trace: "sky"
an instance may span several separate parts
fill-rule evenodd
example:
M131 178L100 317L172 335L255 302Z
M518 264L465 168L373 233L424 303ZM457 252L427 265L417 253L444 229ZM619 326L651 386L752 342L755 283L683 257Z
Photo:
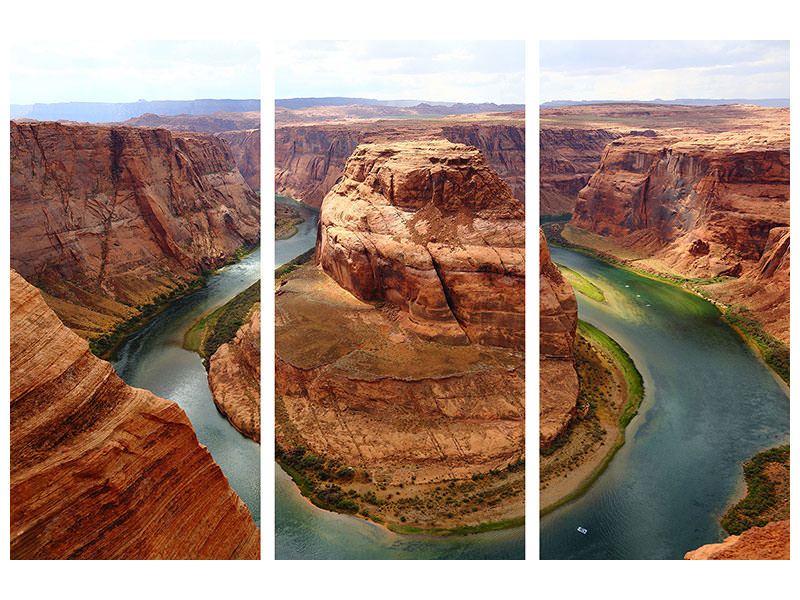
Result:
M212 41L125 41L113 42L106 40L101 42L85 41L37 41L12 43L10 59L10 95L12 104L22 104L85 101L90 102L134 102L138 100L185 100L211 98L220 99L260 99L260 51L258 42Z
M275 90L277 98L339 96L369 98L381 100L414 99L430 101L524 103L525 47L522 41L415 41L312 41L280 42L276 48L276 73Z
M540 46L540 101L565 100L670 100L680 98L743 98L756 99L789 97L789 41L541 41Z

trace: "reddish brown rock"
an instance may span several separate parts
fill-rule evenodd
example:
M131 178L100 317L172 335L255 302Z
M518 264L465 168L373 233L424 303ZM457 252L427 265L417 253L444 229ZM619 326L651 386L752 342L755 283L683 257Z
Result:
M208 380L215 404L237 430L260 443L260 413L261 409L260 396L260 305L256 304L244 324L239 328L234 339L227 343L221 345L209 360Z
M790 520L786 520L771 522L762 527L752 527L741 534L728 536L723 542L715 544L708 544L686 554L684 558L688 560L790 560Z
M521 203L513 197L508 186L486 164L477 148L436 140L360 145L348 160L343 176L323 201L315 261L345 289L366 302L388 302L400 308L404 327L424 338L450 344L476 344L520 348L524 346L524 221Z
M540 230L539 250L540 254L540 337L539 360L540 395L540 447L547 447L564 431L575 413L579 388L577 374L574 367L574 347L577 324L577 303L574 292L551 259L544 233Z
M222 132L217 135L228 143L233 151L237 167L248 184L256 191L260 191L260 177L261 155L260 149L261 129L248 129Z
M275 179L277 192L289 195L312 206L319 207L324 197L342 174L347 159L360 143L379 143L395 140L424 139L443 139L475 146L483 153L488 163L511 187L515 197L524 202L525 197L524 178L525 127L523 113L505 113L496 115L469 115L463 117L431 120L385 121L360 120L351 122L331 123L324 122L300 125L278 125L275 134Z
M252 517L206 449L200 445L184 412L174 403L126 385L106 362L93 357L86 342L65 327L43 301L40 292L11 270L10 427L10 502L11 516L10 555L12 559L258 559L260 536Z
M48 292L46 300L68 325L87 337L109 330L115 321L137 313L136 305L144 304L228 260L239 246L259 241L259 198L242 179L228 145L214 136L154 129L35 122L20 124L11 122L11 266Z

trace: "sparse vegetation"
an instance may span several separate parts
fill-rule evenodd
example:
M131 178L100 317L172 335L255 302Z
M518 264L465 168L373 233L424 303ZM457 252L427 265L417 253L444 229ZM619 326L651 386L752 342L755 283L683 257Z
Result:
M723 318L744 335L746 339L753 343L758 349L766 363L788 384L790 383L790 352L789 347L766 332L760 322L753 317L750 310L743 306L731 306L724 311Z
M595 285L579 273L563 265L555 264L568 281L574 290L596 301L601 302L605 302L605 297L601 289Z
M303 265L312 260L314 256L315 248L311 248L311 249L302 254L281 266L275 269L275 279L277 280L299 268Z
M766 525L769 521L789 519L789 471L790 449L789 444L760 452L743 466L745 480L747 484L747 495L727 512L721 521L723 528L732 535L737 535L752 527ZM769 467L773 467L771 473Z

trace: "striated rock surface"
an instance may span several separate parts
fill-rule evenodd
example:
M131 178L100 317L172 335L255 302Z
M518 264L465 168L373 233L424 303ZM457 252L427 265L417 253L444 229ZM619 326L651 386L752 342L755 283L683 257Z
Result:
M599 166L602 153L607 144L621 135L617 132L601 129L586 129L562 127L554 128L542 126L539 139L540 147L540 171L539 210L541 215L559 215L572 212L579 193Z
M221 345L209 360L208 380L215 404L237 430L254 440L260 442L260 413L261 409L260 394L260 304L256 304L232 341Z
M577 324L577 302L571 286L551 260L544 233L540 230L539 242L540 264L540 329L539 366L540 388L540 447L546 447L564 431L575 413L579 389L578 379L574 364L574 347Z
M260 149L261 129L249 129L220 132L217 135L228 143L233 151L237 167L245 180L253 190L260 191L260 177L261 155Z
M399 308L404 327L425 339L451 344L476 344L517 348L524 347L524 221L521 203L513 197L509 187L489 168L477 148L435 140L360 145L348 160L343 176L326 197L322 205L315 260L341 287L368 302L387 302Z
M86 342L64 326L46 304L39 291L11 270L10 427L10 500L11 518L10 555L12 559L258 559L260 535L246 506L242 503L206 449L200 445L184 412L174 403L126 385L114 372L110 364L91 355Z
M336 123L320 123L277 127L275 135L275 179L277 192L289 195L315 207L319 207L324 197L342 174L348 158L360 143L378 143L396 140L423 139L443 139L475 146L483 153L489 165L509 184L515 197L524 202L525 197L524 178L524 142L525 136L524 113L507 113L507 115L472 115L458 118L417 121L360 121Z
M789 179L788 141L753 139L718 135L692 138L628 136L611 142L604 152L599 169L580 193L571 224L587 231L616 239L623 246L639 249L656 265L688 277L707 278L730 276L741 278L738 284L719 285L719 297L713 285L708 291L712 296L747 305L765 323L767 331L788 343L788 271L774 268L785 259L784 267L788 267ZM768 296L761 297L759 292L770 288Z
M86 337L109 330L113 323L137 313L136 305L146 303L228 260L239 247L259 241L259 198L242 179L229 146L219 138L207 134L175 133L166 130L37 122L11 124L11 266L47 292L46 300L68 325Z
M690 560L790 560L790 520L786 520L771 522L762 527L752 527L741 534L728 536L722 543L708 544L686 554L684 558Z

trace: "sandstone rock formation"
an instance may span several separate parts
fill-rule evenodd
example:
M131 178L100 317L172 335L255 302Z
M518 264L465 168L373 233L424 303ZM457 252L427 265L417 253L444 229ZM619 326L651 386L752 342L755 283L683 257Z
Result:
M789 178L788 138L786 145L709 136L689 140L670 137L627 136L611 142L604 152L600 167L580 194L571 223L576 227L616 239L620 244L642 250L646 256L669 270L688 277L711 278L723 275L741 278L738 284L721 285L720 295L735 303L751 304L765 324L767 331L788 343L788 269L779 273L774 267L784 260L788 268ZM759 290L773 288L769 298L760 296ZM709 287L709 293L715 297L715 287Z
M300 448L367 470L374 481L406 485L468 477L504 467L524 455L524 224L521 202L514 199L508 186L489 168L476 148L440 140L407 140L358 146L348 161L341 178L323 201L316 253L317 265L298 270L281 283L276 294L276 441L285 450Z
M319 207L324 197L342 174L347 159L359 143L378 143L393 140L426 139L443 139L475 146L483 153L489 165L511 186L514 196L521 201L525 201L524 174L524 142L525 138L524 113L507 113L503 115L472 115L458 118L418 121L360 121L336 123L322 123L277 126L275 136L275 179L277 192L289 195L315 207Z
M388 302L400 308L404 326L424 338L450 344L476 344L520 348L524 346L524 223L521 203L513 197L509 187L489 168L476 148L443 141L415 141L360 145L347 162L343 176L323 201L316 251L316 261L342 287L366 302Z
M260 443L260 413L261 409L260 394L260 304L256 304L251 311L248 319L239 329L235 337L231 342L221 345L209 360L208 378L214 401L218 408L238 431Z
M174 403L126 385L106 362L93 357L86 342L64 326L46 304L39 291L11 270L10 429L10 500L11 516L10 555L12 559L258 559L260 535L250 514L204 446L200 445L184 412Z
M34 122L20 124L11 122L11 265L24 277L47 291L46 300L66 324L87 338L108 330L116 322L137 313L136 305L143 304L229 259L238 247L259 241L259 198L242 179L228 145L215 136L155 129Z
M540 389L540 447L546 447L564 431L575 413L579 388L578 379L574 364L574 347L577 324L577 303L574 292L551 259L544 233L540 230L539 250L540 256L540 328L539 367Z
M260 177L261 155L260 149L261 129L256 129L226 131L216 134L229 144L234 153L237 167L245 180L255 191L260 190Z
M690 560L790 560L790 520L771 522L762 527L752 527L740 535L730 535L722 543L708 544L686 554L684 558Z

